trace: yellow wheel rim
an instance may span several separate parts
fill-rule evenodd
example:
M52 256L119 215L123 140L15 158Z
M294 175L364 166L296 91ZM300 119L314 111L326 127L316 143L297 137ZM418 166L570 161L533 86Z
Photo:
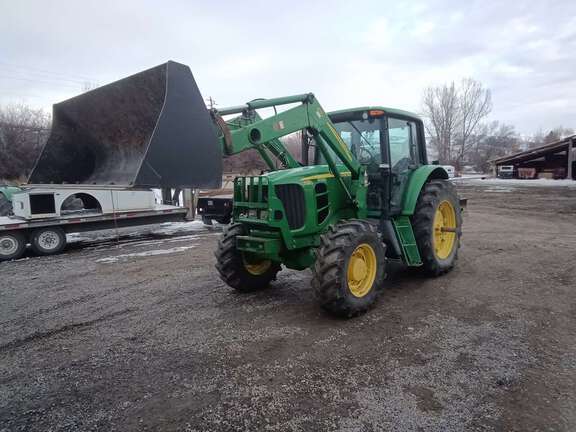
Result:
M438 259L446 259L451 255L456 241L456 228L457 230L456 214L455 210L451 202L445 200L440 203L436 211L434 219L434 230L433 237L435 253Z
M373 287L377 271L377 262L376 255L373 248L370 245L363 243L354 250L348 262L347 275L347 279L349 290L354 296L359 298L363 297L369 293Z
M257 276L264 274L270 268L272 264L270 260L264 260L256 262L249 262L244 259L244 266L247 271L251 274Z

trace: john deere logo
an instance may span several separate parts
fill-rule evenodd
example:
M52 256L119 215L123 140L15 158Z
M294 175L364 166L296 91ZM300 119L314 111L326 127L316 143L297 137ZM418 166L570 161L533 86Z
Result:
M285 128L284 122L283 121L279 121L273 124L273 129L277 131L282 130Z

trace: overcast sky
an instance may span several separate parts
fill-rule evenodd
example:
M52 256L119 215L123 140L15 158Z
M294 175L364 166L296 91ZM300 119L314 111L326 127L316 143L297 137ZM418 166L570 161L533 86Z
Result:
M85 80L101 85L172 59L189 65L204 96L212 96L220 106L234 105L259 97L273 97L312 91L328 110L371 104L396 107L419 112L423 87L469 76L481 81L492 90L494 107L491 117L515 125L518 131L526 134L560 125L576 128L576 0L550 1L384 1L209 1L62 1L0 0L0 102L19 101L45 107L79 93Z

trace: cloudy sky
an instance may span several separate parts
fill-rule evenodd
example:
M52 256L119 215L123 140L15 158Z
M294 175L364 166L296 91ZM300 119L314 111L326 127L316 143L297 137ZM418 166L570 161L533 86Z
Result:
M313 91L327 110L363 105L375 104L419 111L423 87L468 77L477 78L493 91L494 109L491 118L514 124L519 131L526 134L560 125L576 128L576 1L466 1L454 0L421 2L369 0L361 1L209 1L101 1L0 0L0 103L19 102L45 107L79 93L85 82L106 83L172 59L190 65L204 97L212 96L220 106L234 105L259 97L272 97Z

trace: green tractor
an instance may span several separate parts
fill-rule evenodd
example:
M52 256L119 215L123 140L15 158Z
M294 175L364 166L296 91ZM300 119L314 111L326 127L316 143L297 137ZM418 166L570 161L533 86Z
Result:
M264 289L275 279L282 266L297 270L312 269L312 285L322 307L338 316L351 317L365 312L375 301L383 287L387 261L394 260L411 267L419 267L429 275L436 276L451 270L456 260L461 236L461 209L456 191L442 166L428 164L422 120L412 113L383 107L365 107L326 113L312 93L289 97L254 101L241 106L211 111L225 155L229 155L255 148L271 169L259 176L236 178L234 188L233 222L225 228L216 251L217 269L224 283L240 292ZM298 163L278 138L302 130L304 158L314 158L306 163ZM262 119L256 110L272 107L276 110L273 116ZM281 113L276 109L287 105L292 106Z

